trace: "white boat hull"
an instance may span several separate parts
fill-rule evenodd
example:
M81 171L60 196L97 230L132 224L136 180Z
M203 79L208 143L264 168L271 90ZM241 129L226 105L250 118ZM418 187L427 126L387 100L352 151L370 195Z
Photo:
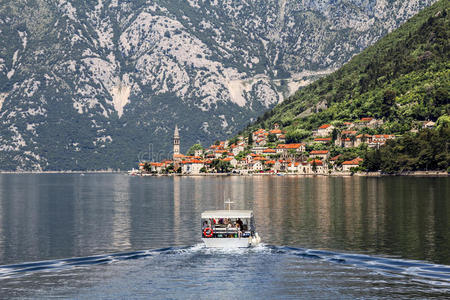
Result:
M260 239L258 235L256 237L252 237L232 238L202 238L203 242L204 242L206 247L211 248L245 248L255 246L260 243Z

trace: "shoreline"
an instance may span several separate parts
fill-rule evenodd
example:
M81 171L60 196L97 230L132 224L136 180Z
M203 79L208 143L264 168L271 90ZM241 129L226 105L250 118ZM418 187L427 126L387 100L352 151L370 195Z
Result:
M75 171L67 170L65 171L0 171L0 174L97 174L118 173L127 173L127 171L110 171L112 170L106 171Z
M328 174L310 174L288 173L253 173L247 174L225 173L213 173L191 174L130 174L126 171L73 171L67 170L69 171L0 171L0 174L13 174L17 175L24 174L80 174L124 174L132 176L147 177L161 177L159 176L168 177L211 177L238 176L242 177L265 176L282 177L286 176L293 177L349 177L353 176L366 177L430 177L445 177L450 176L450 174L444 171L418 171L396 174L383 174L380 172L361 172L357 173L345 172L336 172Z
M141 174L133 175L131 176L150 177L162 177L160 176L169 177L206 177L210 176L217 177L229 176L244 177L265 176L282 177L286 176L291 177L350 177L354 176L365 177L446 177L450 176L450 174L446 172L440 171L416 171L418 172L413 172L398 174L383 174L380 172L356 173L352 174L351 172L339 172L328 174L309 174L287 173L280 173L276 174L272 173L264 173L244 174L222 173L184 174Z

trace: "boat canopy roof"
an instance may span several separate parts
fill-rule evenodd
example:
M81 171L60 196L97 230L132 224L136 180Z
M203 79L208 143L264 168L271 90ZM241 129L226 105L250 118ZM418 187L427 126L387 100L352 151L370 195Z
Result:
M202 213L201 217L202 219L215 218L249 218L253 217L253 212L250 210L213 210L209 211L206 211Z

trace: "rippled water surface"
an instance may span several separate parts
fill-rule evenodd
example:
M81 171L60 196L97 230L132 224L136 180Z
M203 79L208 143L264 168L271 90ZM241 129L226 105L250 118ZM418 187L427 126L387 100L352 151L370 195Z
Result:
M446 178L408 178L404 177L372 178L349 177L339 178L313 177L159 177L145 178L114 174L63 175L59 174L27 175L5 175L0 175L0 292L1 298L46 298L50 296L81 299L104 298L214 298L243 297L271 299L276 298L446 298L450 296L450 180ZM235 202L234 209L254 209L257 228L265 243L257 248L227 251L205 249L200 242L200 215L203 210L223 208L223 201L230 198Z

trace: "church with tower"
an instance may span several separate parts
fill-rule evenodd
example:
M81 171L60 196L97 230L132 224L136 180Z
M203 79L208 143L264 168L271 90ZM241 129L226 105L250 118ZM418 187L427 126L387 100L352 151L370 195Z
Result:
M179 130L177 124L175 127L173 139L173 158L175 161L176 157L180 154L180 143Z

